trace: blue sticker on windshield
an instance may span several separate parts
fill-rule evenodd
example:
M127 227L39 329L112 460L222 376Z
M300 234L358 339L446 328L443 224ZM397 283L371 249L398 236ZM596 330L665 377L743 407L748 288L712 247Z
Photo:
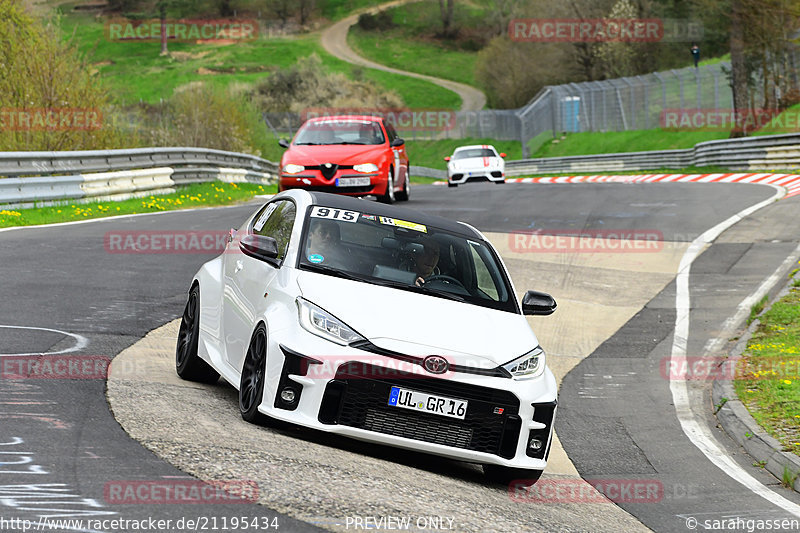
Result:
M319 254L312 254L308 256L308 261L314 263L320 263L324 261L324 256L323 256Z

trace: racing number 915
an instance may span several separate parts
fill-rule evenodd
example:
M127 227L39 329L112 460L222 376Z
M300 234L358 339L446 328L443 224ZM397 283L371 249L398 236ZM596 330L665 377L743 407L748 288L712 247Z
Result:
M310 215L313 217L331 219L350 222L354 222L357 220L358 212L316 206Z

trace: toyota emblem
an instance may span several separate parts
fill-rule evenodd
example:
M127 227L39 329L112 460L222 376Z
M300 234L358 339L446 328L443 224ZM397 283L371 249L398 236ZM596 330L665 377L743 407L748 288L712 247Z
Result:
M443 357L435 355L427 356L423 361L423 365L425 369L429 372L433 374L442 374L446 372L449 368L449 364L447 360Z

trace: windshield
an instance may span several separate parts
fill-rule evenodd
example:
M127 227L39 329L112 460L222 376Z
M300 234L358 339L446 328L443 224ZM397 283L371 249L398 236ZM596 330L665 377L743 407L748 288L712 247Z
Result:
M509 283L494 252L485 242L408 220L394 219L371 214L367 211L356 212L323 206L313 206L308 213L298 268L329 275L362 281L511 312L518 312Z
M301 127L294 142L295 145L323 145L342 144L375 145L383 144L385 140L380 124L376 121L355 119L327 119L307 122Z
M477 148L473 149L468 149L456 151L452 159L462 159L484 157L497 157L497 155L492 149L484 148Z

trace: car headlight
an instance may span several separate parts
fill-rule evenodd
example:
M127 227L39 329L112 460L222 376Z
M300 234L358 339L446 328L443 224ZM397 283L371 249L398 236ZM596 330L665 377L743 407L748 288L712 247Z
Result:
M304 166L295 164L288 164L283 167L283 172L287 174L296 174L301 172L305 170Z
M503 368L507 370L511 374L514 379L524 379L536 377L543 373L545 366L545 352L539 345L536 348L522 356L510 362L503 365Z
M302 327L311 333L341 345L346 345L354 341L363 340L364 338L340 320L316 305L302 298L297 297L296 301L299 315L299 320Z
M378 171L378 166L372 163L366 163L362 164L353 165L353 169L357 172L364 173L373 173Z

